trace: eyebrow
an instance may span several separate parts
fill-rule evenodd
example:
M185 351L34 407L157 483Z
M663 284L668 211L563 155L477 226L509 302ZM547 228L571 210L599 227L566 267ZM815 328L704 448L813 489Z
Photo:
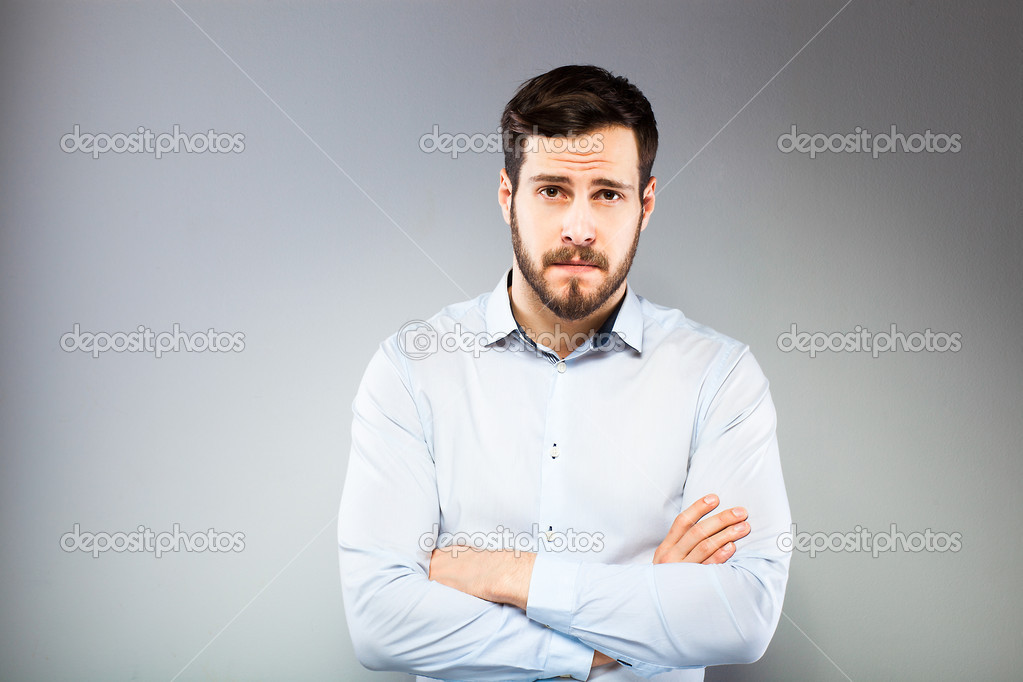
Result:
M606 178L594 178L590 183L590 187L604 187L614 189L631 191L635 188L631 185ZM571 181L569 177L544 174L538 174L529 178L528 182L532 184L541 183L549 183L570 185Z

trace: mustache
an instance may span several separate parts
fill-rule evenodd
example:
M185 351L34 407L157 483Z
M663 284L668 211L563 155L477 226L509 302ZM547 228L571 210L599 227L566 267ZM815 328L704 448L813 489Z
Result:
M545 253L542 258L542 267L546 268L554 264L563 263L574 261L593 266L603 270L608 270L609 264L606 256L590 247L571 248L566 246Z

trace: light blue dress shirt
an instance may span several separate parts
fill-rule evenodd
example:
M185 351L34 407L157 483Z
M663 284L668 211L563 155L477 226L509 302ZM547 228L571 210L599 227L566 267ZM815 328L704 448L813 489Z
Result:
M791 556L778 547L777 537L790 529L790 515L778 454L775 411L763 373L746 346L627 290L606 348L584 343L563 361L523 343L510 306L506 274L491 293L450 307L386 340L370 361L353 405L352 447L339 516L340 565L347 622L359 661L371 669L398 670L432 678L467 680L533 680L564 676L608 682L658 676L658 680L701 680L706 665L754 661L764 653L779 620ZM482 600L427 579L430 554L436 542L537 551L526 611ZM679 512L710 492L720 496L720 509L746 507L752 532L737 544L737 553L723 565L651 564L653 554ZM620 662L589 671L595 648Z

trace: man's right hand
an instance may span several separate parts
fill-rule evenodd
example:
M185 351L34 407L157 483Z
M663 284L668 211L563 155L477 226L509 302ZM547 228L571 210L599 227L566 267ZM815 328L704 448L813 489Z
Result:
M731 508L708 518L703 518L718 506L719 500L716 495L710 494L699 500L676 517L665 538L654 553L653 564L684 562L710 564L720 564L728 560L735 552L735 541L749 534L751 528L746 521L747 511L740 507Z
M749 534L750 526L746 521L747 511L740 507L729 509L709 518L703 519L718 506L719 500L716 495L710 494L699 500L676 517L665 538L655 551L653 564L684 562L709 564L720 564L728 560L735 552L734 542ZM595 651L591 667L607 665L616 661L599 651Z

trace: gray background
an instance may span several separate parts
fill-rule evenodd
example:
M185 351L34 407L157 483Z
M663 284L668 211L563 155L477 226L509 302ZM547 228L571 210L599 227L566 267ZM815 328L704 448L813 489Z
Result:
M1011 679L1023 665L1023 601L1019 590L1021 319L1021 10L1018 3L851 2L521 3L151 3L20 3L3 5L0 196L0 457L0 678L14 680L407 679L364 670L353 657L340 600L334 521L349 448L350 402L376 344L404 323L489 289L510 262L510 243L496 201L499 154L423 154L418 141L425 132L490 133L519 82L562 63L596 63L631 78L651 100L660 125L659 199L629 281L639 293L750 344L773 385L784 468L794 518L802 532L848 533L854 530L961 533L959 552L794 553L784 613L767 656L752 666L711 669L707 679ZM89 331L242 331L242 353L90 354L61 351L58 340L76 324ZM58 542L77 523L89 531L243 531L246 549L237 553L65 553ZM954 353L782 353L776 339L794 323L807 331L958 331L963 349ZM242 154L65 154L58 141L76 125L91 133L208 131L245 134ZM960 134L959 153L782 154L776 141L794 125L809 133L882 132Z

